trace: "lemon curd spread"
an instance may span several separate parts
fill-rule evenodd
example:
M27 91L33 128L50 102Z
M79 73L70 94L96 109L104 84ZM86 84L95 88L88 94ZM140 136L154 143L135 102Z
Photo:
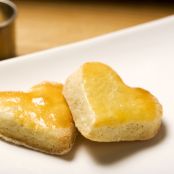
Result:
M71 124L72 120L71 114L66 102L62 94L62 90L63 86L60 84L47 83L49 82L41 84L40 84L33 87L31 91L27 92L0 92L0 107L2 107L7 113L8 111L8 116L10 116L14 117L16 122L23 126L30 128L48 128L46 127L53 128L62 128L69 127L69 124Z
M155 119L160 114L156 114L158 105L155 101L153 96L147 91L140 88L133 88L126 86L118 75L109 67L103 64L99 63L85 63L82 68L83 74L83 81L84 89L86 92L87 99L96 115L95 122L95 126L113 126L124 123L140 121L151 121Z

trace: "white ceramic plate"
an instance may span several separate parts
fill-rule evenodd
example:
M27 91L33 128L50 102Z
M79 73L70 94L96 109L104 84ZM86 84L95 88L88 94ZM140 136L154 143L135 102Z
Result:
M104 173L111 174L115 173L124 174L146 174L150 173L157 174L173 174L174 172L174 80L174 16L163 19L121 31L109 34L85 41L65 46L56 48L6 61L0 62L0 90L24 90L28 89L33 85L46 80L51 81L64 82L67 76L80 66L83 62L92 61L99 61L104 62L110 65L119 73L126 83L132 86L138 86L143 87L149 90L158 97L164 108L163 125L158 135L153 140L141 142L117 143L97 143L91 142L79 136L71 152L67 155L61 157L51 156L7 143L0 140L0 173L3 174L35 174L47 174L45 173L58 174L68 173L75 174L91 174Z

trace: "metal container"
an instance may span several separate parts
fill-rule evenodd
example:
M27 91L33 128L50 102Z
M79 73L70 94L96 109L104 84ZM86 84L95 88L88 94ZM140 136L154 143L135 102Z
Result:
M15 55L15 27L16 11L16 7L11 1L7 0L0 0L0 60L2 60L16 56Z

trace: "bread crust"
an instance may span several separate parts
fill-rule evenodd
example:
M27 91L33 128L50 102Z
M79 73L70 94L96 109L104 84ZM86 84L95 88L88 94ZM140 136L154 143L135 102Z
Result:
M63 85L60 84L45 82L45 83L40 84L34 88L36 94L40 94L30 98L32 99L25 98L25 93L22 92L23 98L18 97L18 100L14 100L14 97L18 95L18 93L5 92L1 92L0 99L0 138L6 141L35 150L50 154L58 155L62 155L70 151L74 143L76 135L76 129L73 121L71 117L71 114L65 100L59 99L55 101L54 98L59 96L65 98L63 96L57 88ZM42 97L43 94L46 103L44 107L43 103L40 105L31 105L30 100L36 99ZM66 125L60 125L65 123L62 121L57 123L60 119L65 120ZM50 125L51 123L50 119L54 119L53 125ZM53 117L46 117L53 113ZM46 125L47 118L50 124ZM9 94L13 96L12 98L9 98ZM53 90L53 92L49 93L49 90ZM42 126L42 122L44 118L45 120ZM20 108L20 114L17 114ZM26 115L30 113L34 115ZM45 92L48 95L44 96ZM46 102L50 102L47 108L48 103ZM63 115L62 119L61 113ZM23 106L23 102L25 105Z
M96 119L95 113L92 108L89 102L84 88L83 81L83 69L82 71L83 65L82 67L71 75L67 80L64 86L63 93L66 99L72 113L75 124L77 128L83 136L93 141L104 142L132 141L137 140L146 140L151 138L155 136L157 133L160 127L161 123L162 107L161 106L155 97L154 98L154 102L156 103L158 110L156 119L155 119L151 121L145 121L133 122L131 121L125 124L119 124L115 126L96 126L95 123L95 117Z

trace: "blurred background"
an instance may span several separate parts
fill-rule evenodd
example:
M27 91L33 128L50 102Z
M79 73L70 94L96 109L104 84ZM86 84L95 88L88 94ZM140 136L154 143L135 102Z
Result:
M83 0L79 1L67 0L11 0L17 5L18 11L18 15L16 23L16 33L17 55L22 55L46 49L53 47L62 45L82 40L93 37L110 32L118 30L135 25L146 22L163 17L174 14L174 5L173 1L140 1L113 1L108 0L102 1L92 1Z

